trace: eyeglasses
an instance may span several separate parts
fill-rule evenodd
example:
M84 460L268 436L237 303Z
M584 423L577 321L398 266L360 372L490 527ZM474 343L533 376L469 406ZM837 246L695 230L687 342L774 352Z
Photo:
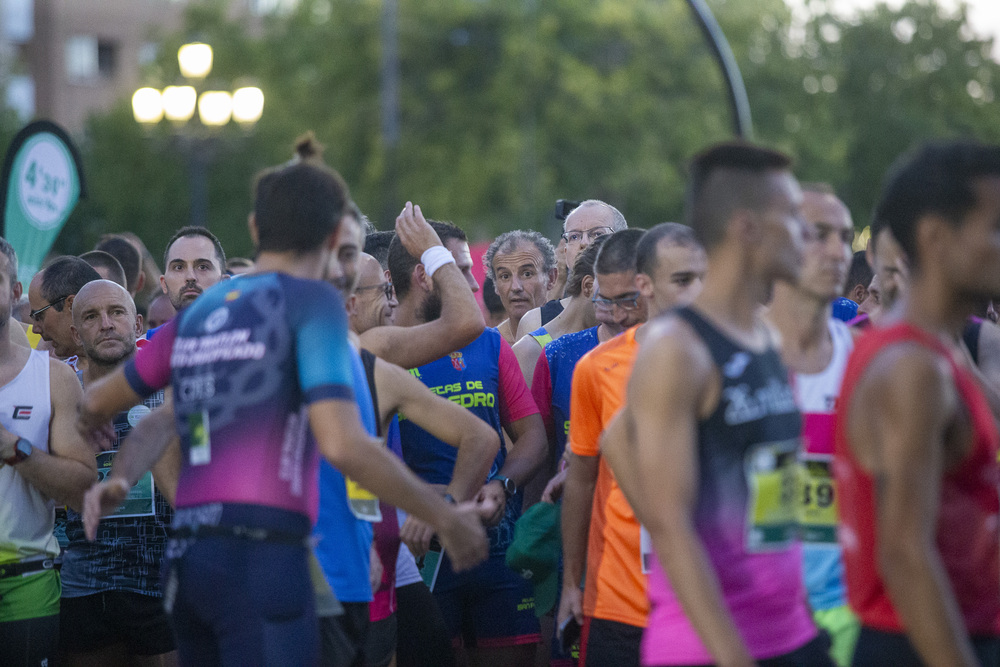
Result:
M626 311L631 311L638 308L638 303L640 296L638 292L634 294L610 299L595 296L591 300L595 307L600 307L612 309L616 306Z
M50 308L60 303L69 297L71 295L66 295L53 301L47 305L37 310L29 311L29 317L35 322L39 322L41 313Z
M585 237L592 241L598 238L614 233L613 228L606 226L600 226L585 230L562 233L561 238L568 243L580 243Z
M392 282L384 282L378 284L356 287L354 291L359 291L373 289L382 289L387 299L390 300L393 298L394 290Z

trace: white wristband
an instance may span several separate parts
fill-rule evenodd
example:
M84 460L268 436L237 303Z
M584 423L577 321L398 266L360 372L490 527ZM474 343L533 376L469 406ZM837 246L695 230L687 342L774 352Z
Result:
M423 252L421 256L421 263L424 265L426 274L430 277L441 267L449 263L455 263L455 260L450 251L440 245L435 245Z

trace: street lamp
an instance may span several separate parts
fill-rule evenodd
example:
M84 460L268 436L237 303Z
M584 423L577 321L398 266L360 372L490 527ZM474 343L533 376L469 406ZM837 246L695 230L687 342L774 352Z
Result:
M133 116L136 121L145 126L157 125L164 117L180 131L187 127L197 111L201 126L208 128L219 128L234 120L243 128L250 128L261 118L264 104L264 94L258 87L242 87L231 93L224 90L204 90L199 94L198 87L211 72L213 61L212 47L204 43L196 42L182 45L178 51L178 64L186 83L164 87L163 91L148 87L137 89L132 97ZM203 226L206 220L207 204L206 174L208 165L207 143L199 143L196 137L190 151L191 201L192 224Z

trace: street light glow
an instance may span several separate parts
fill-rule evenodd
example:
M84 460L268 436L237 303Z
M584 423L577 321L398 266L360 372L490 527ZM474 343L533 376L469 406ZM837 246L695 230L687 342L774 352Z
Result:
M168 120L176 122L187 122L193 117L197 100L197 94L193 86L168 86L162 92L162 104L164 112Z
M189 43L180 47L178 51L178 60L181 72L184 77L191 79L203 79L211 72L213 61L213 53L210 45L202 43Z
M198 111L201 122L207 126L221 126L228 123L233 113L233 96L227 91L205 91L198 100Z
M133 114L136 121L142 124L154 124L159 122L163 118L164 112L162 98L160 91L156 89L148 87L137 89L132 98L132 104Z
M257 122L261 118L264 104L264 96L262 91L256 87L245 87L237 89L233 94L232 99L232 118L242 125L251 125Z

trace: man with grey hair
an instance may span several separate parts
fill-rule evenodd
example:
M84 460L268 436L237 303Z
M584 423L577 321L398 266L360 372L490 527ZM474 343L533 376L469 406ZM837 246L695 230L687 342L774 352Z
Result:
M562 239L565 244L565 261L567 267L573 267L579 254L596 239L628 228L627 222L621 212L613 206L597 199L589 199L582 202L564 220ZM551 290L548 296L550 301L530 311L522 317L516 331L515 340L543 326L561 313L566 304L562 292L565 282L557 280L555 294ZM562 282L562 287L557 283Z
M515 335L522 317L529 311L544 304L547 292L556 278L555 253L552 244L536 231L515 230L499 235L489 247L483 258L484 267L488 277L494 281L495 290L503 304L507 319L496 328L512 346L517 340Z

